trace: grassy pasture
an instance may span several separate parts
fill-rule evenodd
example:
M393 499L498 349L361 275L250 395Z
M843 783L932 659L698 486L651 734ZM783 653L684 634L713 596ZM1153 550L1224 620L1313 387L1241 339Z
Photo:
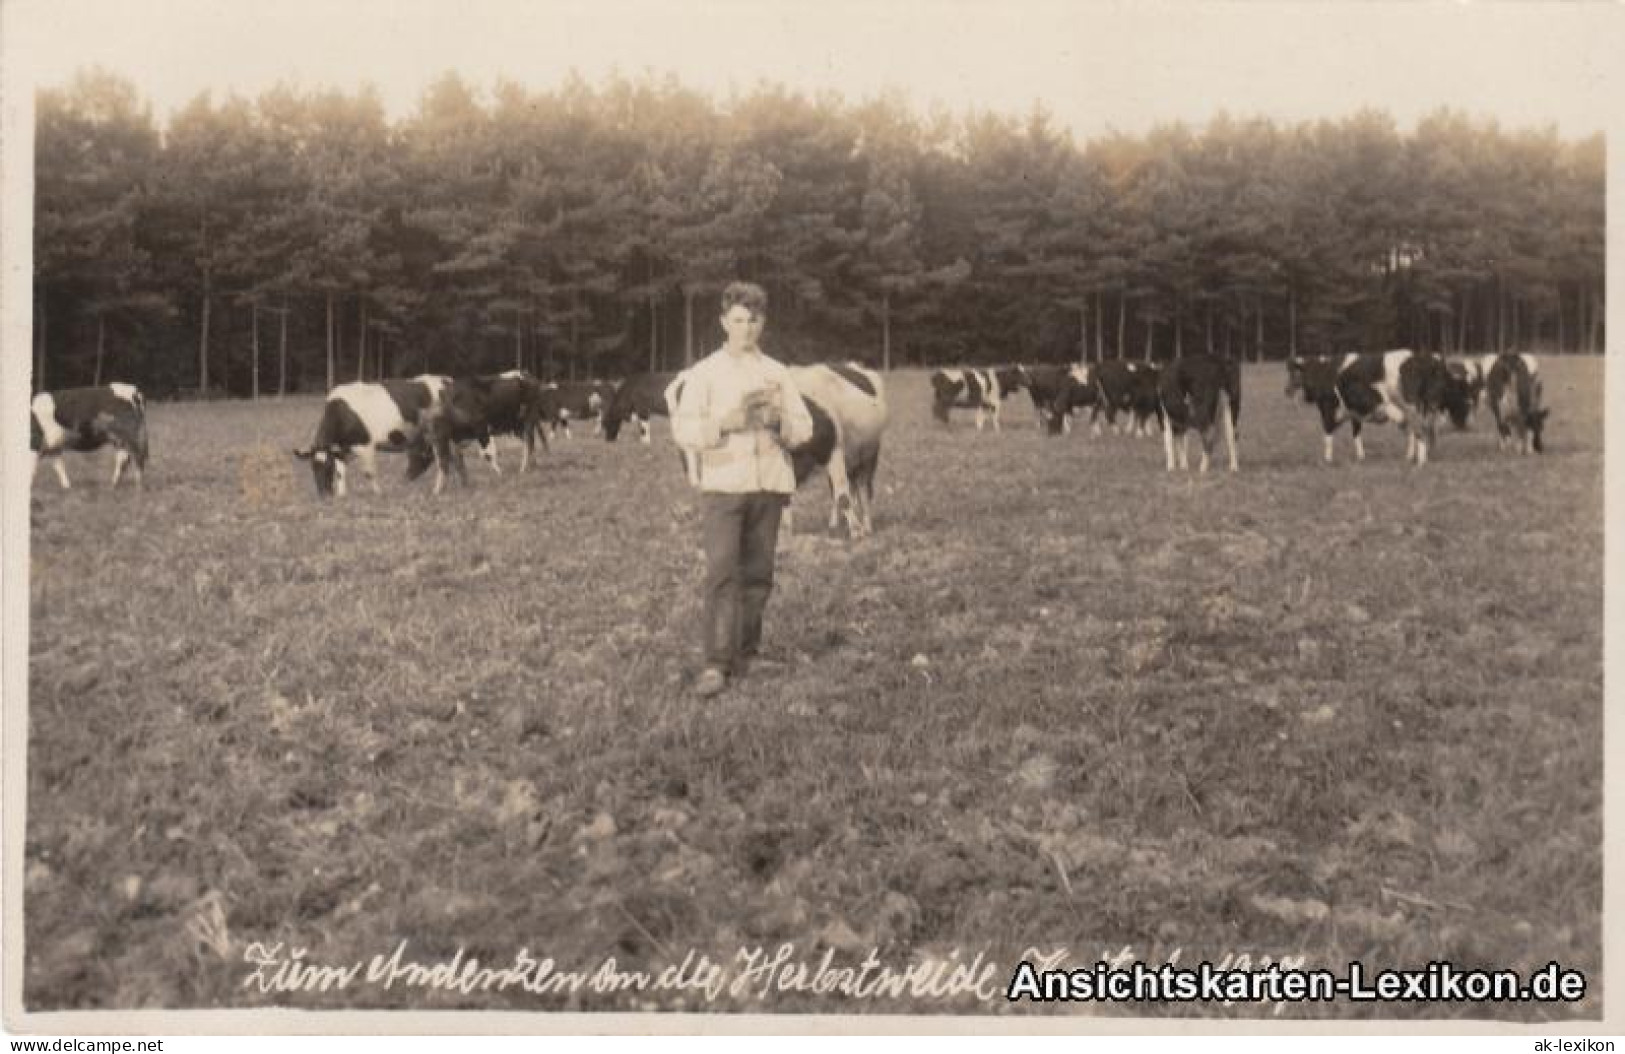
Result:
M510 440L501 479L471 460L474 487L435 497L382 456L383 493L319 505L306 467L287 454L314 429L317 400L151 407L153 460L144 493L106 488L111 456L70 456L71 493L42 468L33 488L25 1000L30 1009L248 1006L1008 1013L1000 1001L677 992L448 992L398 987L271 993L246 985L251 945L305 949L306 963L342 966L408 947L426 965L456 954L505 967L522 947L567 969L661 970L693 950L729 964L739 949L793 942L797 961L908 963L984 953L1004 982L1025 948L1066 949L1073 967L1126 947L1145 962L1301 957L1310 965L1576 967L1591 981L1579 1005L1070 1006L1018 1013L1547 1019L1601 1014L1603 417L1600 361L1546 361L1550 452L1535 459L1499 454L1487 423L1446 435L1425 471L1406 467L1397 429L1368 431L1368 462L1323 467L1315 413L1282 397L1280 367L1247 368L1240 475L1167 476L1156 440L1039 435L1025 394L1009 402L1002 435L931 423L924 374L896 373L872 539L854 546L825 536L826 494L809 487L784 547L764 645L779 661L703 705L685 691L697 664L698 522L662 421L652 448L577 434L522 478Z

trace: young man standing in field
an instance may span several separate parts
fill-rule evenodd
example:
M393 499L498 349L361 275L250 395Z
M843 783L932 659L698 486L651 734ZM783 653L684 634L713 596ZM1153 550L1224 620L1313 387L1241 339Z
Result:
M677 444L697 458L706 571L703 596L704 668L694 686L700 697L715 696L759 646L764 608L772 589L777 535L783 510L796 486L789 451L812 438L813 422L784 365L763 354L758 343L765 325L767 294L757 285L735 281L723 291L721 305L726 344L686 372L673 409L672 430Z

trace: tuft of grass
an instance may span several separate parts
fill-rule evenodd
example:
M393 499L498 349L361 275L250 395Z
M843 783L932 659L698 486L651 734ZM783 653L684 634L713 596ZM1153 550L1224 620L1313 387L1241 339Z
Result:
M1599 361L1544 363L1555 408L1544 458L1501 456L1486 427L1446 435L1425 471L1406 467L1397 431L1368 432L1369 461L1322 466L1316 415L1281 396L1280 369L1248 367L1240 475L1167 475L1156 440L1042 436L1019 395L999 435L931 422L924 374L895 374L871 540L854 545L826 537L827 494L809 486L782 549L765 644L777 660L706 704L686 692L697 666L698 519L668 443L557 442L527 476L469 465L474 485L435 498L382 458L383 496L317 503L307 469L286 453L315 426L317 399L151 407L153 457L144 491L107 489L104 463L75 458L71 493L43 473L33 488L25 1000L30 1009L257 1006L1003 1013L1003 1003L669 994L452 994L397 988L268 995L243 986L250 945L303 947L310 962L345 965L408 944L420 962L463 953L503 965L523 946L577 970L613 957L622 969L660 970L694 950L729 963L739 948L793 941L804 960L858 961L873 947L888 965L980 952L1009 969L1027 947L1068 948L1073 966L1126 946L1148 961L1302 956L1312 966L1418 967L1437 959L1531 970L1553 960L1588 972L1587 999L1573 1006L1105 1006L1105 1014L1582 1019L1600 1014L1603 460Z

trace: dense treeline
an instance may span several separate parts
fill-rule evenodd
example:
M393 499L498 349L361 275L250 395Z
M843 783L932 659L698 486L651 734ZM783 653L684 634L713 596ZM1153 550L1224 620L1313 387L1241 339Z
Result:
M34 374L52 386L128 378L158 394L197 388L244 394L315 389L353 377L525 367L548 376L612 376L646 366L676 368L715 345L715 291L735 275L760 281L772 294L771 348L788 360L843 354L884 365L1176 355L1202 348L1262 359L1299 351L1386 347L1600 351L1603 339L1604 147L1601 135L1570 143L1550 131L1513 131L1443 110L1405 134L1382 112L1286 127L1219 116L1201 131L1175 125L1138 137L1116 134L1077 145L1043 115L922 118L893 98L858 104L766 87L722 105L670 81L612 81L597 90L575 79L542 94L501 82L485 97L454 75L434 83L411 118L391 124L376 94L276 89L255 100L197 98L161 128L128 82L99 70L37 95Z

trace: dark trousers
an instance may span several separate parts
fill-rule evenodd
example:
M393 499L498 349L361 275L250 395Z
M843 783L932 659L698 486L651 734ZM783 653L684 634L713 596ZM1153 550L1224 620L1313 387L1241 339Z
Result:
M703 606L705 664L732 674L737 669L739 656L755 654L760 644L763 612L773 587L776 540L786 495L761 492L742 494L703 493L702 498L702 525L706 567Z

